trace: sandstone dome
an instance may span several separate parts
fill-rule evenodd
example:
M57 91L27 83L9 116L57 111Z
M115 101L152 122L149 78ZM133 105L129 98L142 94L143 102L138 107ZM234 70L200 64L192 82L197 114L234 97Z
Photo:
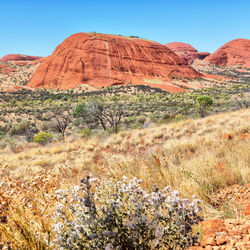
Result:
M33 56L18 54L9 54L7 55L6 55L0 59L0 61L6 62L11 61L32 61L43 58L38 56Z
M174 42L166 44L166 46L175 52L197 52L197 50L192 46L190 44L178 42Z
M170 81L173 78L188 78L186 79L200 78L202 75L196 71L181 58L165 46L156 42L146 40L133 37L128 37L95 33L78 33L69 37L60 44L49 57L45 58L29 82L28 86L36 88L49 88L68 89L73 88L80 84L88 84L99 88L113 85L124 84L144 84L147 79L157 79Z
M214 64L221 66L238 66L250 68L250 40L248 39L236 39L227 43L220 48L215 52L205 59L209 61L209 63Z

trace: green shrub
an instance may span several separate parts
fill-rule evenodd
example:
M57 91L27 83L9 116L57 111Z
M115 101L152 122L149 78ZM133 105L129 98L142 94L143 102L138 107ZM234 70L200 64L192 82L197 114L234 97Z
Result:
M43 145L51 141L53 137L50 133L44 132L40 132L38 133L34 136L33 141Z
M92 130L89 128L85 128L80 131L80 136L83 138L89 138L92 134Z
M213 100L208 96L206 95L202 95L204 96L200 96L196 98L196 102L201 106L209 106L213 104Z
M187 116L182 114L178 114L174 117L174 121L179 121L183 120L187 118Z
M136 122L137 121L137 117L135 116L131 116L127 118L124 120L124 121L126 125L131 125L131 124Z
M0 139L3 139L5 137L6 133L5 132L0 130Z
M205 117L206 113L209 108L213 103L213 101L210 97L206 95L203 95L196 98L196 102L198 109L198 113L202 116L200 117Z

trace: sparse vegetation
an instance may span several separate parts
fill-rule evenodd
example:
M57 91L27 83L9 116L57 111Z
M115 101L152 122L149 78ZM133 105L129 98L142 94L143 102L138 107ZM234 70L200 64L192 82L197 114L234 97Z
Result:
M83 92L74 90L60 91L41 90L34 92L23 90L18 92L0 93L0 189L0 243L13 249L57 249L59 244L70 244L64 249L75 244L76 248L94 246L99 249L105 246L113 247L124 246L131 248L154 249L163 246L173 248L178 246L182 248L193 244L192 236L195 229L191 224L185 232L178 225L183 222L178 216L173 216L171 224L177 226L169 234L169 224L165 217L170 210L163 201L152 206L140 193L130 194L122 192L119 185L123 185L123 177L142 179L140 186L143 194L164 194L157 191L169 185L180 192L180 199L187 198L192 201L192 194L204 201L202 205L204 218L229 216L226 210L227 203L223 200L215 205L213 197L220 190L234 184L245 185L250 182L249 162L249 153L241 148L249 148L248 100L249 94L249 81L241 81L225 86L198 89L183 93L173 94L146 86L116 86L94 92ZM62 199L56 195L56 190L72 190L86 175L98 177L100 186L93 185L91 190L84 189L80 195L85 201L73 197L72 205L81 205L79 211L83 212L84 217L77 213L69 202L70 195ZM80 232L80 238L73 238L75 229L74 218L80 223L88 217L92 221L94 226ZM50 216L56 212L58 201L63 205L68 218L68 225L62 213L54 222ZM138 204L142 205L140 215L133 217L133 212L137 211ZM236 217L240 212L230 210L230 217ZM84 205L86 200L91 199L91 207ZM132 228L126 225L132 215ZM107 231L115 231L113 235L103 234ZM144 223L145 217L149 218L149 226ZM158 208L161 216L157 217L155 212ZM188 242L183 235L190 236ZM170 246L169 235L173 236ZM62 135L64 140L59 139L58 134ZM104 212L99 209L103 203ZM124 220L119 222L122 213ZM56 224L58 230L52 231ZM156 239L157 231L161 236ZM84 185L89 185L85 178ZM162 234L163 227L167 231ZM129 206L135 209L130 211ZM111 218L110 222L104 219Z
M84 176L89 175L108 179L112 178L116 181L121 181L123 177L142 179L141 187L150 194L154 189L155 183L161 189L169 185L174 189L180 190L181 199L185 197L191 200L193 194L203 201L203 218L218 216L223 216L223 211L217 209L218 205L214 206L213 195L221 189L234 184L245 185L250 182L250 176L248 160L250 153L241 149L249 147L249 131L248 116L249 110L242 110L231 113L226 113L195 120L187 120L139 130L125 131L109 136L102 134L93 135L88 139L83 138L66 142L57 142L44 147L30 143L24 144L22 149L17 152L3 151L0 156L0 164L1 188L2 192L0 197L1 217L4 222L0 223L0 239L6 246L8 241L12 248L33 249L56 249L52 244L56 236L52 226L56 223L51 218L58 199L55 192L59 189L67 189L72 190L72 185L77 185Z

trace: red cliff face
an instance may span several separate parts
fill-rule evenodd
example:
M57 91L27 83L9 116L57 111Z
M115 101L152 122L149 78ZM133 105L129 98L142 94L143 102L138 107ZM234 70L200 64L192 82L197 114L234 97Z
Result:
M204 60L208 60L211 64L215 64L221 66L225 65L226 66L240 66L250 68L250 40L248 39L236 39L227 43L220 48Z
M178 55L184 59L188 64L192 64L195 59L203 59L211 54L207 52L199 52L193 47L189 44L177 42L173 42L173 43L166 44L166 46L176 53Z
M93 33L77 33L68 38L56 48L52 55L44 59L42 63L33 76L28 86L38 88L50 88L69 89L81 84L86 84L98 87L105 87L118 84L144 84L146 79L152 79L169 80L173 78L192 78L201 77L201 74L197 72L191 67L185 63L186 62L165 46L158 43L136 38L118 36Z
M35 56L31 56L18 54L9 54L5 56L0 59L0 61L6 62L9 61L31 61L42 58L42 57Z

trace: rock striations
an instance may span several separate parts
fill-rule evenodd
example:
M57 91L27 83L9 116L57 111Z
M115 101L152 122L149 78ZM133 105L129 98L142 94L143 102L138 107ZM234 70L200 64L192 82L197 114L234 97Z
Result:
M203 59L211 54L208 52L199 52L193 47L189 44L177 42L172 42L174 43L169 43L165 45L178 55L184 59L188 64L192 64L193 63L195 59Z
M51 88L68 89L73 88L80 84L88 84L99 88L113 85L128 84L146 84L147 80L157 79L165 81L169 81L173 78L187 78L191 79L203 76L196 71L181 58L165 46L158 43L137 38L119 36L94 33L77 33L68 38L56 48L52 55L44 59L27 86L38 88Z
M215 64L221 66L238 66L250 68L250 40L248 39L236 39L227 43L220 48L215 52L205 59L206 60L210 62L208 63Z

